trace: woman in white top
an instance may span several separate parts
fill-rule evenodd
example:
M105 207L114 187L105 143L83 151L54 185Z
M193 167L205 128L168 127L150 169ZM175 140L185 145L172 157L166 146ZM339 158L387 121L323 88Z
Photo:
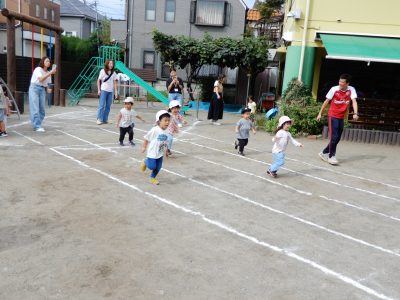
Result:
M114 70L114 61L109 59L105 61L104 68L100 71L97 83L99 98L100 96L99 102L97 118L97 124L108 123L108 118L113 98L113 96L118 97L117 86L118 77ZM115 91L115 94L112 92Z
M223 111L224 107L223 98L223 84L225 80L225 76L224 74L220 74L218 78L219 79L215 81L213 91L213 95L211 99L209 108L208 113L208 120L212 119L212 124L216 125L220 125L221 124L216 121L223 118Z
M49 57L43 57L40 61L38 67L36 67L32 75L30 83L29 92L29 103L30 117L32 124L33 130L40 132L44 132L45 131L42 126L42 123L45 116L45 99L46 89L51 81L51 75L55 74L56 70L55 65L50 72L48 70L51 63Z

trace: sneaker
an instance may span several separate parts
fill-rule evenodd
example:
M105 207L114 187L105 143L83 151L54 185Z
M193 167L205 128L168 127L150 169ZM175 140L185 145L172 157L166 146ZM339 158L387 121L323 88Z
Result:
M331 156L333 157L328 158L328 163L332 165L337 165L339 163L335 156Z
M321 152L318 154L319 156L323 161L328 162L329 155L326 153L326 154L322 152Z
M267 174L274 178L278 177L277 176L277 173L275 172L273 172L269 170L267 170Z
M155 178L150 178L149 182L152 184L157 185L159 185L159 181Z
M45 129L41 127L37 128L34 130L37 132L45 132Z
M147 167L146 166L144 159L140 164L140 169L143 173L145 171Z
M244 153L239 151L238 154L242 156L246 156L245 155Z
M211 124L219 126L222 124L218 122L214 122Z
M133 141L129 141L129 145L131 146L135 146L135 143Z
M123 142L119 142L120 147L121 146L124 146L124 143Z
M3 137L3 132L0 131L0 137Z
M99 125L103 124L103 122L98 119L97 118L96 124Z
M237 149L238 147L238 143L235 139L234 146L234 148Z
M113 124L113 122L109 120L102 122L105 124Z
M6 131L5 131L1 133L2 135L2 137L7 137L8 135Z
M168 148L167 153L168 155L172 155L171 149L170 151Z

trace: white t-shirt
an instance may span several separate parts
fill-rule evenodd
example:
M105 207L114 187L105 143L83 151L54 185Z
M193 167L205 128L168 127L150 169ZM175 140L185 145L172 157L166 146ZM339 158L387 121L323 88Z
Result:
M126 128L130 126L134 123L134 117L138 116L137 115L136 111L132 109L130 110L125 109L127 108L122 108L120 111L121 115L121 119L119 124L119 128L120 127Z
M114 71L113 73L109 79L105 82L104 81L109 75L103 70L105 69L101 69L98 79L100 79L102 83L101 84L101 90L103 90L109 92L113 92L114 82L114 81L118 81L118 76Z
M251 109L251 113L254 114L256 112L256 108L257 104L253 101L252 103L248 103L248 108Z
M288 131L281 129L276 134L272 140L274 142L275 142L273 146L272 153L274 153L285 152L289 139L295 146L299 146L302 144L298 142L297 142Z
M44 69L40 67L36 67L34 70L34 71L31 78L31 83L32 83L46 87L48 86L48 84L52 82L51 80L51 76L47 77L45 80L41 81L40 82L39 77L45 76L48 72L44 70Z
M150 158L157 159L163 156L164 152L164 151L167 147L168 131L162 129L158 126L154 126L143 138L150 142L149 143L147 150L147 157Z

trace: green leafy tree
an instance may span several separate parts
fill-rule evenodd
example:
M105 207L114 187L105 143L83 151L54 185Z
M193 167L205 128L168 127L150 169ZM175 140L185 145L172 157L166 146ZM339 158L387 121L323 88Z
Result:
M285 0L266 0L263 2L259 2L256 7L259 11L261 16L265 21L266 22L270 21L273 16L273 13L278 10L280 10L282 6L285 2Z

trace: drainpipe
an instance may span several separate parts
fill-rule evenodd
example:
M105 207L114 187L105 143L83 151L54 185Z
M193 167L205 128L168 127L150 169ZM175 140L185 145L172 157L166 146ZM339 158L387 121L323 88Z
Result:
M303 33L301 49L300 62L299 68L298 79L300 81L302 81L302 76L304 60L304 57L306 45L307 31L309 18L309 14L310 2L312 0L307 0L306 3L306 9L305 16Z

